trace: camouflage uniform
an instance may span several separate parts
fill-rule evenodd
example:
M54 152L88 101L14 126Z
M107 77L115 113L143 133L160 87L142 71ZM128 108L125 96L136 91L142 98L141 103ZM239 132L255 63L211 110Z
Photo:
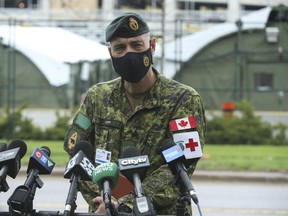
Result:
M88 91L84 100L72 124L69 129L65 140L64 149L71 155L75 143L84 139L89 141L94 144L94 149L96 152L96 148L105 149L112 152L112 162L117 163L124 148L128 146L134 146L138 148L142 155L148 155L151 164L147 172L147 177L142 181L142 185L147 196L151 197L154 202L154 208L158 214L168 214L175 213L175 209L178 195L178 187L172 184L174 178L165 162L161 150L161 146L164 139L172 138L172 133L169 128L169 122L174 119L182 118L193 115L197 122L197 128L203 148L206 123L204 109L200 96L194 89L190 87L166 78L153 69L157 76L157 80L153 87L148 91L145 97L135 110L132 110L124 91L123 79L119 78L92 86ZM85 199L89 205L89 211L92 212L98 207L91 201L94 197L101 194L97 189L96 185L89 182L83 182L81 191ZM129 206L132 207L133 195L128 195L120 199ZM191 178L196 165L197 160L194 160L188 171Z

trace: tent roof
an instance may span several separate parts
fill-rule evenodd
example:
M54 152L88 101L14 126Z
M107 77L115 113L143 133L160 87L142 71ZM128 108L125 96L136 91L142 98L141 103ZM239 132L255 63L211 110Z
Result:
M164 48L165 50L165 61L164 75L172 79L176 73L174 60L175 61L176 54L177 52L177 60L182 62L186 62L190 59L202 49L210 43L226 35L237 32L237 27L235 23L229 22L224 22L226 23L219 24L204 30L199 31L191 35L186 36L180 39L175 40L165 44ZM271 10L271 7L267 7L240 17L243 24L242 28L243 30L252 29L262 29L264 28ZM161 48L159 45L156 50L155 57L160 58L161 56ZM181 49L181 56L179 60L179 52ZM179 44L181 44L181 48L179 48ZM178 45L178 49L174 46Z
M61 28L53 27L27 27L2 25L0 28L0 37L2 37L2 43L6 45L13 46L29 58L43 73L50 83L51 85L58 86L69 82L70 68L68 63L76 63L82 61L88 61L90 62L98 60L105 60L110 58L108 50L106 46L101 44L98 42L90 40Z

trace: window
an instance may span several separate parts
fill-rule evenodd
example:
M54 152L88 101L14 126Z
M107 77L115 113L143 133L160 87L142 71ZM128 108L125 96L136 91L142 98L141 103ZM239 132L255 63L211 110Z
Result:
M162 8L162 3L164 3L160 0L119 0L118 2L119 8L129 8L140 9L144 9L148 7L155 7L159 9L160 8Z
M255 83L255 87L257 91L272 91L273 89L273 74L267 73L261 72L263 73L256 73L254 76Z
M4 3L4 7L7 8L17 8L21 9L26 8L37 8L38 0L5 0ZM3 7L3 5L0 6Z

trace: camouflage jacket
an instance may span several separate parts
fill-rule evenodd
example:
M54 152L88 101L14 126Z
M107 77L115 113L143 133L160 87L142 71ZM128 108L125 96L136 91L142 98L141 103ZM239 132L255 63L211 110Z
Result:
M206 122L203 104L200 96L194 89L173 80L168 79L157 72L158 79L135 110L132 110L124 91L123 79L119 78L106 82L96 84L89 89L67 133L64 144L64 148L71 156L73 150L74 144L80 140L88 140L93 144L95 152L97 148L104 149L111 152L112 157L111 161L117 163L124 148L130 146L135 146L140 151L142 155L148 155L150 163L146 176L142 183L146 196L152 197L157 214L168 214L175 213L176 203L178 192L178 187L173 184L174 177L171 173L162 155L161 148L163 141L168 138L172 138L173 133L169 130L169 122L174 119L182 118L193 115L197 122L197 130L199 134L202 147L204 146L204 139L206 128ZM89 205L89 211L92 212L98 207L91 201L95 196L101 194L96 185L91 182L83 182L81 191L85 199ZM133 195L127 195L119 199L131 207L133 202ZM197 158L187 172L191 178L197 162ZM84 115L88 122L80 121Z

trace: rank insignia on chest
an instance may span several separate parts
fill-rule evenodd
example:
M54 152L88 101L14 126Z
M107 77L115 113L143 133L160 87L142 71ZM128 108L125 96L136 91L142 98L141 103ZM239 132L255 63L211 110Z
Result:
M77 132L73 133L69 139L68 144L68 148L70 149L74 148L75 145L77 140Z

